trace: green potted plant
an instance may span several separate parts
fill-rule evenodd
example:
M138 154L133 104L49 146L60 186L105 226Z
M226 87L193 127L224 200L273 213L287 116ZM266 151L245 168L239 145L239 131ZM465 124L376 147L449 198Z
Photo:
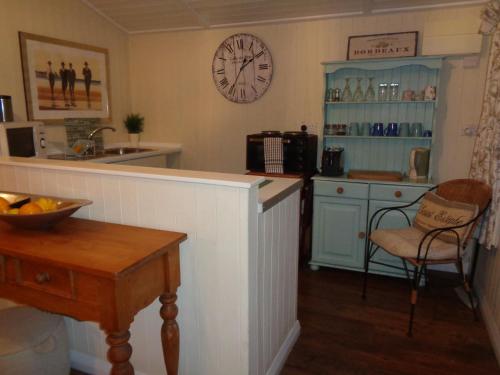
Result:
M139 145L140 133L143 132L144 124L144 117L137 113L137 114L132 113L127 115L124 121L124 125L128 131L129 137L130 142L132 147L138 147Z

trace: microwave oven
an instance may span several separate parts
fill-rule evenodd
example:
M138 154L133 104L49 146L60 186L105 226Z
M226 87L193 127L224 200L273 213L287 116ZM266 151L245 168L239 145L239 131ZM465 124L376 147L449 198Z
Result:
M44 125L40 122L0 122L0 156L33 157L46 157L46 145Z

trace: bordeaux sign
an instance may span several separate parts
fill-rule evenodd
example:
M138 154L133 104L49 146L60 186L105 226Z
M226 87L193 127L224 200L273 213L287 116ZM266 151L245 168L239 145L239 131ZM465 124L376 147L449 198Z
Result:
M348 40L348 45L347 60L366 59L388 58L409 57L416 56L417 52L418 31L406 32L386 34L381 34L357 36L351 36Z

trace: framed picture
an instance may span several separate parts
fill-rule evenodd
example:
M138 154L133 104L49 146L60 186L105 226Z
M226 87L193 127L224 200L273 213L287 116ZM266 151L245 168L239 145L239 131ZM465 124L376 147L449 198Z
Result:
M109 90L109 72L108 53L107 49L21 32L19 32L22 65L27 113L29 120L60 120L66 118L99 118L110 121L111 117Z
M412 57L417 55L418 30L410 32L406 32L383 34L366 35L358 36L349 36L348 43L347 60L371 59L384 58Z

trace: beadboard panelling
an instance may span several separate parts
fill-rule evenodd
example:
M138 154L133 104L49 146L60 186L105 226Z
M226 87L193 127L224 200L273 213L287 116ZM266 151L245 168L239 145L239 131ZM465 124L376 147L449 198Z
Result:
M76 212L76 217L184 232L188 233L188 239L181 244L181 284L178 302L180 313L178 319L181 335L180 374L248 374L249 350L249 273L257 271L249 268L248 248L257 247L257 188L250 189L202 184L96 174L91 172L51 170L26 166L14 166L0 165L0 189L48 195L91 199L93 204ZM131 343L134 349L131 361L140 374L154 375L165 373L160 340L161 319L159 315L160 303L156 301L137 315L131 327ZM106 360L107 347L102 333L96 324L67 319L71 348L75 353ZM96 367L92 373L99 373L103 370Z
M286 341L287 337L298 327L297 314L298 258L299 208L300 191L296 191L289 197L258 216L259 240L257 263L257 283L256 287L257 295L258 320L256 329L258 336L258 349L254 354L251 364L251 374L261 375L275 373L284 363L277 363L286 360L286 356L279 356L279 352L288 353L295 341Z

